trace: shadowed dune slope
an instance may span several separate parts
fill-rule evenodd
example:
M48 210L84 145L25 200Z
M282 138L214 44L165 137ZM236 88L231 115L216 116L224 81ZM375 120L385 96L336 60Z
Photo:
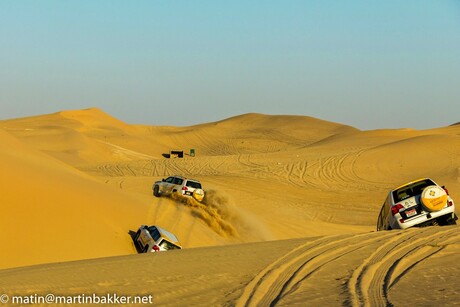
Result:
M133 249L126 232L135 227L140 214L147 211L147 206L139 201L95 180L55 159L27 147L5 132L0 129L0 156L2 193L0 199L2 213L0 216L2 253L0 267L6 267L26 265L37 263L62 261L132 253Z
M142 224L156 223L178 233L184 247L196 246L219 245L237 240L233 237L225 240L214 231L209 229L208 223L216 223L208 215L197 219L197 215L206 213L199 210L194 211L170 199L162 199L152 204L152 198L148 190L143 194L131 193L121 189L122 185L113 186L100 181L57 159L24 144L8 133L0 129L0 159L2 192L0 196L0 204L2 212L0 216L2 253L0 268L100 257L114 255L123 255L136 253L130 234Z

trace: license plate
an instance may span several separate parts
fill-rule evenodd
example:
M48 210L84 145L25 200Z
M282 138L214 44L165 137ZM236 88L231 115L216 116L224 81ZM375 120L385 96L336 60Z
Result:
M413 209L409 210L405 212L407 217L410 217L416 215L417 213L416 209Z

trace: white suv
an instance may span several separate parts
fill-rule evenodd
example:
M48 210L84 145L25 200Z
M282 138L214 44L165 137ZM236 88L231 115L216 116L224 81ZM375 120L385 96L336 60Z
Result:
M141 225L136 234L134 238L135 243L143 253L162 251L178 249L182 248L176 236L173 234L158 226L151 226Z
M152 187L153 193L154 196L159 197L164 194L165 195L170 195L175 194L183 196L192 197L201 202L205 195L201 184L199 180L185 178L181 176L172 176L155 182Z
M455 205L447 190L444 186L440 186L432 180L428 178L424 178L403 185L389 192L380 212L377 223L377 231L381 230L404 229L415 226L444 225L456 225Z

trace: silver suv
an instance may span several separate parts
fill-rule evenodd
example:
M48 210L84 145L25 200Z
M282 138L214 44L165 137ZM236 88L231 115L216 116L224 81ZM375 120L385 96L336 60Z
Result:
M181 196L192 197L201 203L205 195L201 184L199 180L185 178L181 176L171 176L156 182L152 185L153 195L159 197L162 195L171 195L175 194Z
M404 229L415 226L444 225L455 225L457 218L455 214L455 205L453 200L449 195L447 189L443 186L439 185L429 178L424 178L403 185L389 192L381 209L377 222L377 231L381 230Z
M135 243L143 253L162 251L177 249L181 249L182 248L176 236L170 232L158 226L151 226L141 225L135 235L134 240Z

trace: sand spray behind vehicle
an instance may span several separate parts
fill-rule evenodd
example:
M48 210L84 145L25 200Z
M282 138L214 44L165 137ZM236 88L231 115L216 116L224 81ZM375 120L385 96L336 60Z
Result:
M206 192L206 196L202 203L199 202L193 198L180 196L173 193L172 198L176 201L191 208L192 215L202 220L218 234L224 237L239 237L239 234L230 221L234 218L228 209L226 198L220 197L212 190Z
M192 215L202 220L214 231L221 236L228 238L232 237L246 241L265 239L266 240L274 238L260 222L230 203L229 198L219 191L213 190L207 190L204 200L201 203L192 198L179 196L175 193L171 198L191 208ZM244 238L240 235L244 233Z

